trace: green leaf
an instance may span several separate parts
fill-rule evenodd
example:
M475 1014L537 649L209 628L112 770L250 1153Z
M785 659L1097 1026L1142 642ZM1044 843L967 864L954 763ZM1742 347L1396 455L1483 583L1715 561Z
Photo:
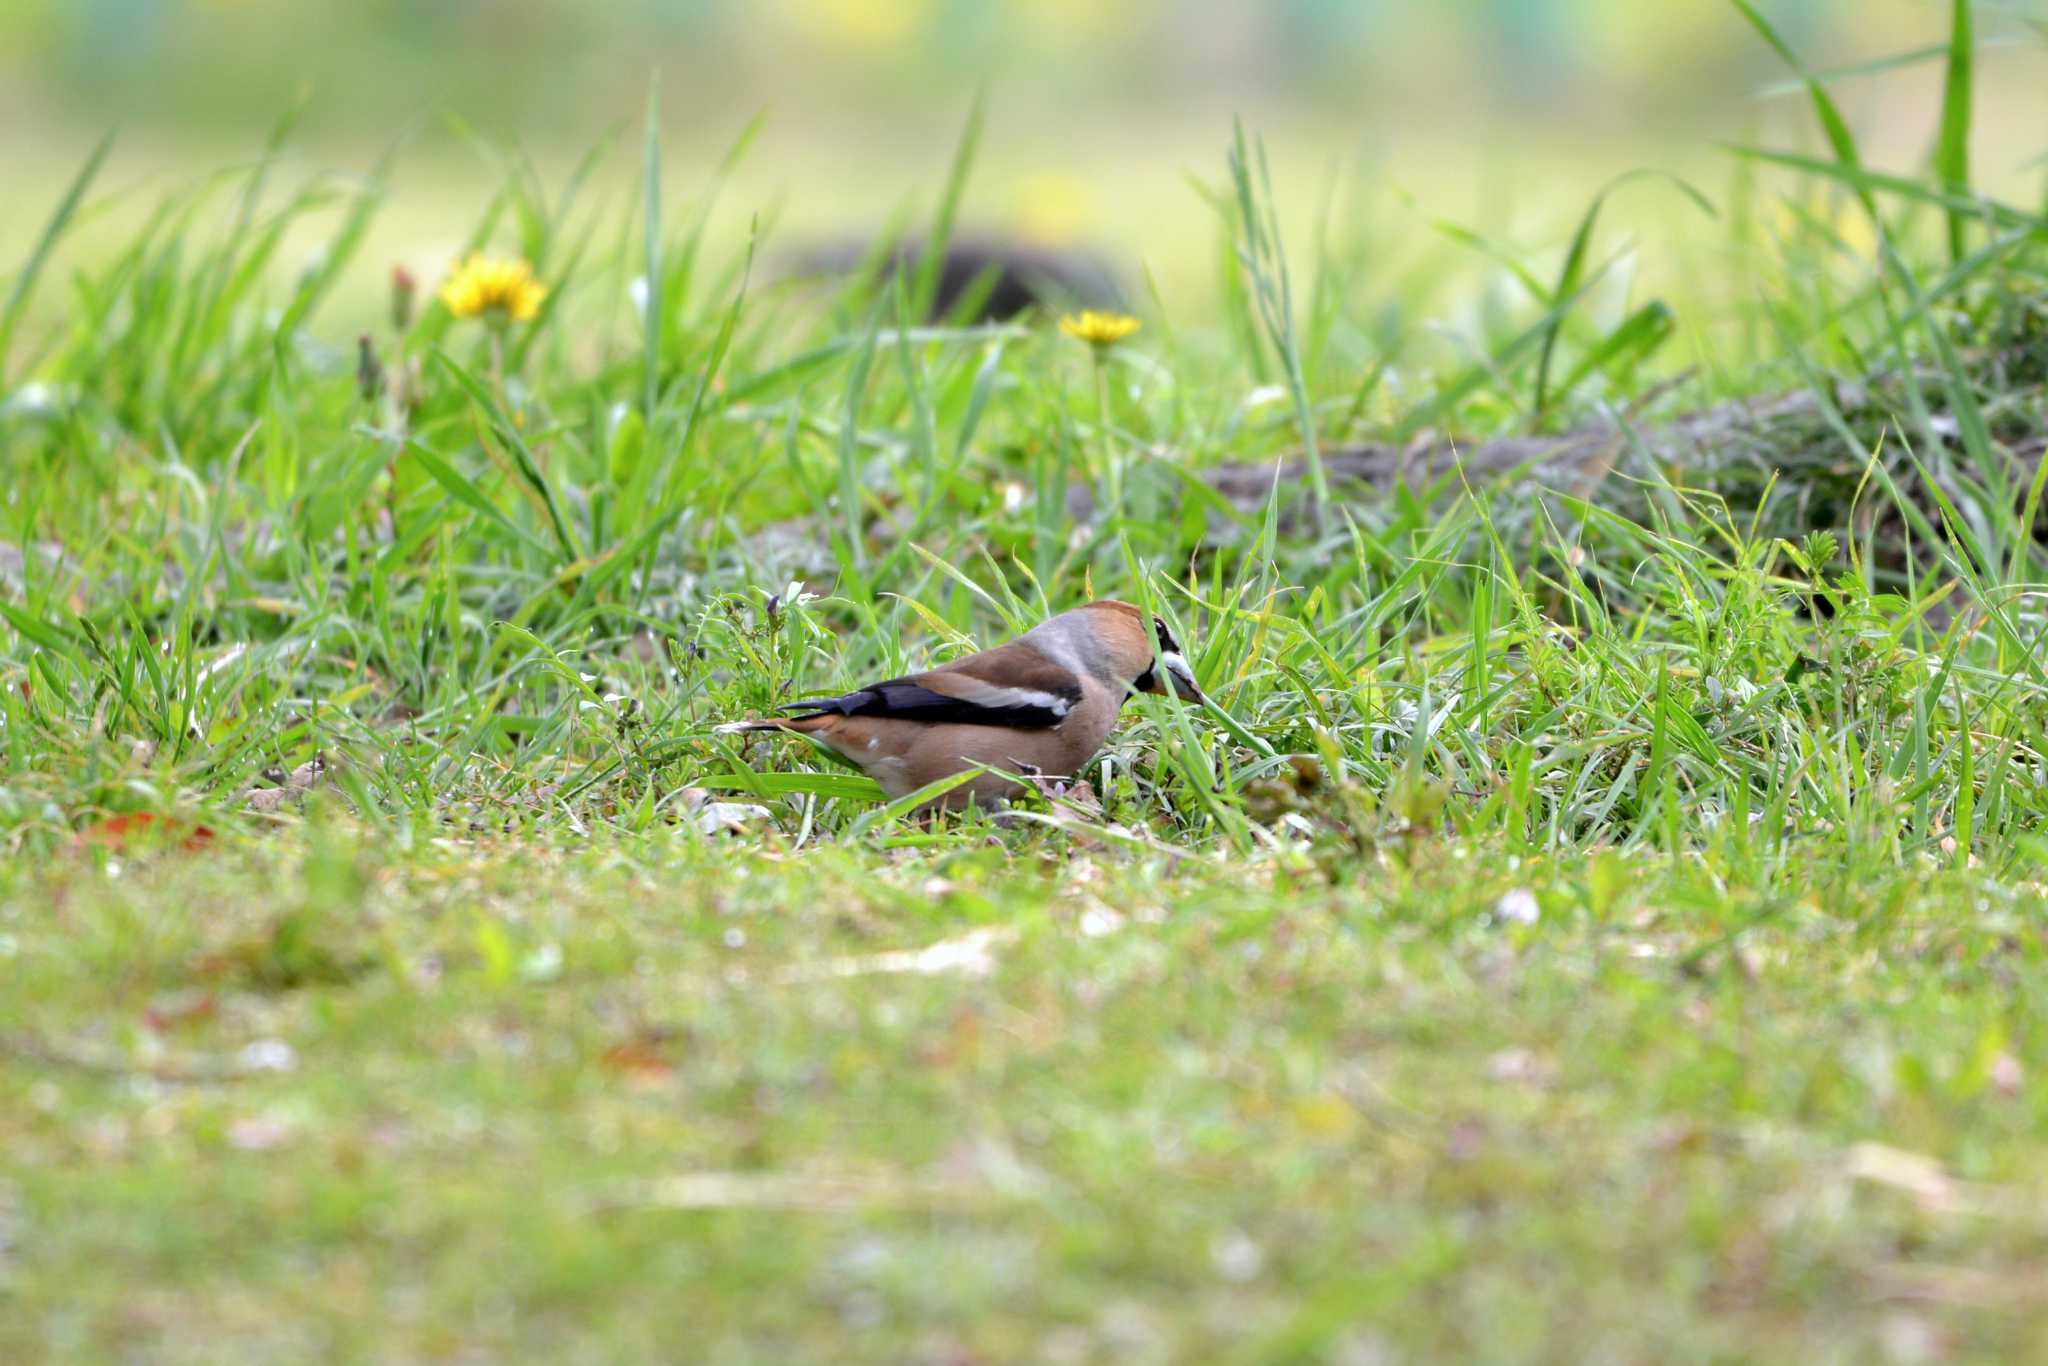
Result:
M1597 370L1633 368L1663 347L1676 330L1675 316L1661 300L1653 300L1631 314L1595 346L1589 349L1558 388L1556 397L1560 400L1571 393L1583 379Z
M35 645L68 658L76 659L78 654L77 643L57 628L4 602L0 602L0 615L23 637Z
M622 413L614 427L607 444L607 477L614 488L624 488L630 485L643 463L646 445L646 426L640 410L628 409Z
M823 798L867 802L881 802L887 795L873 779L853 774L828 773L767 772L709 776L696 780L695 785L713 792L740 792L763 796L812 795Z

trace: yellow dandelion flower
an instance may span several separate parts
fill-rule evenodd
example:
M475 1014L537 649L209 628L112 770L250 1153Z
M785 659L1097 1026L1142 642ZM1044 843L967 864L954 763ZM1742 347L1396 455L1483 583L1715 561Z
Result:
M466 261L460 262L439 291L439 298L456 318L469 318L492 314L496 320L525 323L534 319L549 290L534 278L531 266L523 259L490 257L474 252Z
M1061 318L1059 325L1062 333L1099 349L1106 348L1128 337L1140 329L1140 319L1124 314L1088 310L1076 315L1068 315Z

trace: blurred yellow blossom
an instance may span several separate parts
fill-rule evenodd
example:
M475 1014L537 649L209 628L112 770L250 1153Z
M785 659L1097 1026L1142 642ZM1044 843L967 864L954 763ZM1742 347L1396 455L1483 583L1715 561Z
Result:
M524 259L489 257L473 252L466 261L461 262L439 290L439 298L457 318L471 318L494 312L514 322L531 322L549 291L534 278L531 266Z
M1860 259L1874 260L1878 253L1878 239L1870 219L1853 198L1845 195L1808 194L1797 198L1787 197L1778 202L1772 224L1780 238L1789 241L1817 237Z
M1075 242L1096 218L1095 196L1087 179L1064 171L1044 171L1021 176L1011 196L1015 206L1010 216L1019 239L1032 244L1056 246Z
M1061 318L1059 328L1067 336L1086 342L1099 349L1113 345L1138 331L1142 324L1137 318L1124 314L1087 310L1077 315L1068 315Z
M932 0L806 0L795 7L795 16L805 29L830 39L834 46L850 43L871 53L894 53L904 51L922 36L931 23Z

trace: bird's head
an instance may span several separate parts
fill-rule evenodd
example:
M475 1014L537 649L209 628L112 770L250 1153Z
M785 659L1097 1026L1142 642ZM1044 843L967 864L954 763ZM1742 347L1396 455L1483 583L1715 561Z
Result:
M1089 605L1100 614L1102 633L1115 658L1117 673L1135 693L1162 695L1170 689L1184 701L1197 702L1207 701L1194 676L1192 666L1162 617L1149 617L1130 604L1115 601L1102 601Z

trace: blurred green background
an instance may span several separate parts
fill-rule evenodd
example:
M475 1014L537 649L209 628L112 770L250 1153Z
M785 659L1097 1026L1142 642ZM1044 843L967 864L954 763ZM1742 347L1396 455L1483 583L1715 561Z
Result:
M1808 109L1778 62L1724 0L1288 0L1253 5L1196 0L749 0L363 0L345 5L253 0L0 0L0 115L8 126L0 245L17 254L100 133L118 124L122 136L103 187L131 187L130 212L145 213L156 190L248 157L283 109L307 101L292 153L307 169L362 173L394 138L408 138L370 254L439 265L500 175L456 121L496 147L518 146L555 177L608 132L626 134L609 158L617 195L631 193L632 133L658 70L672 191L694 194L719 155L758 112L767 122L726 193L718 231L738 233L754 210L772 211L779 240L873 227L931 202L976 89L989 91L989 124L964 215L970 225L1048 241L1089 240L1174 289L1200 290L1213 272L1213 223L1187 180L1218 181L1233 114L1267 139L1283 208L1306 233L1335 190L1337 209L1401 228L1400 214L1455 218L1535 251L1566 237L1590 193L1617 173L1646 164L1692 176L1712 195L1733 171L1719 144L1738 139L1812 146ZM1831 71L1927 49L1929 60L1841 78L1835 88L1873 163L1906 170L1923 165L1936 114L1947 6L1919 0L1761 0L1760 7L1815 67ZM1975 175L1985 190L2037 201L2048 130L2048 83L2040 80L2041 5L1984 10ZM1616 205L1609 224L1670 245L1712 232L1659 195ZM1644 269L1683 269L1682 258L1648 251Z

